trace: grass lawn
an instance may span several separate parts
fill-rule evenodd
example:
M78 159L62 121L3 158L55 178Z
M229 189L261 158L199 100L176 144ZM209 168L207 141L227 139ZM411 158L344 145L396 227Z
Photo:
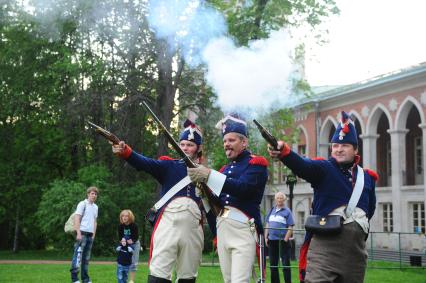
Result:
M70 282L70 278L69 271L70 263L64 264L6 264L0 262L0 283L55 283ZM426 283L426 269L422 268L414 268L399 269L399 264L373 261L375 262L369 262L365 282L368 283L399 283L403 282L412 283ZM116 282L116 268L115 263L107 264L96 264L96 260L109 260L113 262L114 258L107 258L95 257L91 263L89 269L89 273L94 283L105 283ZM53 251L32 252L28 251L16 254L10 252L0 251L0 260L69 260L68 257ZM198 283L210 283L223 282L219 267L207 264L199 268ZM148 270L146 263L142 263L139 267L136 277L139 282L146 282ZM292 270L293 282L298 282L298 278L296 262L292 262L293 269ZM204 262L211 263L212 257L207 254L204 258ZM269 269L267 272L267 282L269 282ZM281 282L284 282L281 272ZM215 263L218 261L216 256Z

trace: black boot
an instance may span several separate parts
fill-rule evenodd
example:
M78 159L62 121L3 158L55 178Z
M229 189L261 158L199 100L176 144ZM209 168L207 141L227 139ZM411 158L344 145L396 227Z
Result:
M148 277L148 283L170 283L173 281L169 280L163 278L157 277L150 275Z
M178 281L176 282L181 283L194 283L196 282L196 278L192 278L188 279L178 279Z

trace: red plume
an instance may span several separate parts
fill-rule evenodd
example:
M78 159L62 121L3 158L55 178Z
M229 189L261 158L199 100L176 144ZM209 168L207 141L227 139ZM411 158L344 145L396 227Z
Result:
M344 124L342 131L346 134L349 133L350 130L348 124Z

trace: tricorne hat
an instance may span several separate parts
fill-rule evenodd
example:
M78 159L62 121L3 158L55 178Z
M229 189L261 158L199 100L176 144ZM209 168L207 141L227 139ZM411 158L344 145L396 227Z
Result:
M187 119L184 124L184 129L181 133L180 136L179 141L186 140L191 141L197 144L197 145L201 145L202 143L202 135L201 131L195 123L188 119Z
M222 137L228 133L232 132L241 134L245 136L246 137L248 137L247 124L243 119L238 113L231 113L221 120L216 124L216 128L220 129L222 133Z
M354 123L346 112L342 111L341 116L341 121L338 125L336 130L332 138L331 143L337 143L342 144L346 143L356 145L358 145L357 133L355 128Z

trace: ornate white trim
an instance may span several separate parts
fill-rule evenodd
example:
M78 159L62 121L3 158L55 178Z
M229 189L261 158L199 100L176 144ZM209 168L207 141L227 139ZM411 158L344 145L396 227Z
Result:
M388 106L390 111L396 111L398 107L398 101L397 103L396 99L391 99L389 102Z
M361 111L361 115L365 118L367 118L368 117L370 112L370 108L369 107L365 105L365 106L362 107Z

